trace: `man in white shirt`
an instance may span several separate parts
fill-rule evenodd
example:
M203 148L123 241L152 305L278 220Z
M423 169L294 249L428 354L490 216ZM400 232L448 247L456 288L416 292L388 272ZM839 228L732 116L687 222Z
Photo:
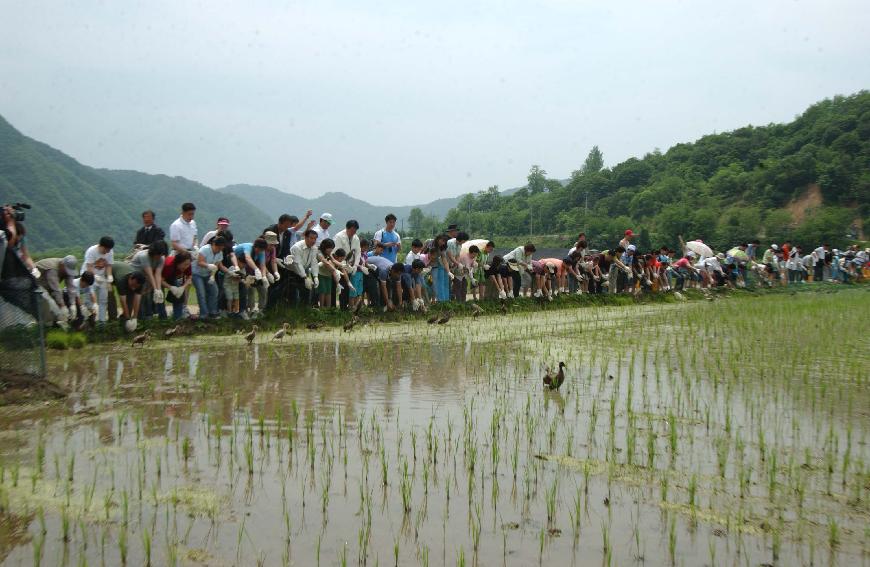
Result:
M173 253L188 251L195 257L198 251L197 244L197 226L194 219L196 208L193 203L187 202L182 205L182 212L179 218L174 221L170 226L169 234Z
M104 323L108 320L108 300L109 290L113 281L112 269L114 240L110 237L105 236L100 239L99 243L88 248L85 253L80 273L90 272L94 277L94 289L97 300L97 322Z
M317 233L313 228L305 231L303 239L299 241L291 247L290 252L291 262L288 267L289 271L291 301L295 307L301 301L305 304L309 304L313 291L319 283L318 276L318 264L316 243Z
M317 225L313 229L317 236L315 244L318 245L325 239L330 237L329 229L334 220L330 213L323 213L320 217Z
M814 275L814 282L820 282L824 280L824 269L826 265L826 257L830 250L830 245L827 243L813 250L812 255Z
M335 250L342 249L346 254L347 274L350 279L357 270L358 261L361 255L360 240L357 234L359 227L358 221L354 220L350 220L346 222L346 228L335 235L333 239L335 243ZM347 309L349 302L349 288L344 287L339 295L339 302L341 309Z
M533 243L528 243L524 246L517 247L503 256L504 262L500 269L502 277L508 277L512 279L513 288L509 295L511 298L520 296L520 291L522 282L521 271L531 272L532 268L531 264L533 253L537 250Z

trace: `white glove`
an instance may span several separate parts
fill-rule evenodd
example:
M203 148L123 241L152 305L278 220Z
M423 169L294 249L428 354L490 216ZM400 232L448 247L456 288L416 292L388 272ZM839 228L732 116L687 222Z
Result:
M430 273L431 273L431 267L426 267L422 269L422 274L427 275Z
M249 275L244 278L244 284L249 287L253 285L256 281L256 280L255 276L251 275Z
M269 285L270 285L268 279L264 278L263 278L259 283L264 291L268 289Z
M71 319L70 312L69 308L67 306L63 306L59 308L58 319L59 320L67 320Z
M112 284L114 280L112 275L107 275L105 279L107 284Z
M64 319L60 319L55 323L64 331L68 331L69 329L69 325L68 321Z
M313 280L309 278L306 278L305 281L305 285L306 289L311 290L313 287Z
M36 267L34 267L31 271L30 273L34 279L38 279L41 275L41 274L40 270Z
M218 270L218 266L215 264L208 264L207 268L211 274L213 276Z
M491 269L491 265L489 264L484 264L483 268L484 268L485 271L489 271Z
M126 332L132 332L136 330L137 326L137 319L134 318L126 320L124 324Z
M451 281L453 281L455 279L455 275L451 272L448 271L448 276Z
M274 282L278 282L280 279L280 275L278 271L276 271L275 273L274 271L273 278Z
M281 258L276 258L276 264L281 268L286 268L286 266L284 260Z
M91 312L89 308L84 304L82 304L79 308L79 310L83 319L87 319L91 316Z
M153 297L152 298L154 303L157 304L163 304L165 299L163 291L160 289L155 289L153 293Z
M99 286L103 286L106 282L106 277L102 275L98 274L94 276L94 285Z
M295 260L292 254L288 254L284 259L285 266L289 268L294 262Z
M315 288L319 286L319 279L316 275L313 279L313 287Z
M261 280L263 277L261 270L259 268L255 268L254 273L254 278L257 280Z
M500 291L499 292L499 299L506 299L507 297L507 296L504 290Z
M363 265L360 265L358 269L361 270L359 271L365 275L367 275L369 274L369 270L367 266Z
M176 298L180 298L182 297L184 292L183 287L177 286L170 286L170 293L172 293Z
M268 284L271 284L275 282L274 277L270 272L266 272L266 274L265 278Z

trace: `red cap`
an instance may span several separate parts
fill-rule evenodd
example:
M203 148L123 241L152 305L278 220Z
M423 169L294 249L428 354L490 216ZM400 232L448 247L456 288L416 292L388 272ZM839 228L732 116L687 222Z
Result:
M633 236L634 234L632 230L631 229L627 229L624 234L626 235L624 236Z

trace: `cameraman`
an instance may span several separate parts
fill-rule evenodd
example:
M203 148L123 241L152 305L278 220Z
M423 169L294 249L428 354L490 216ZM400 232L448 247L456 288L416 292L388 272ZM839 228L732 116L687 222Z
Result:
M26 230L23 224L17 218L23 218L23 214L15 210L15 207L7 205L3 207L3 230L5 237L5 246L2 252L3 259L0 259L0 271L4 268L9 269L5 262L6 258L6 252L10 251L15 253L19 259L22 261L33 278L39 278L39 273L28 253L25 241ZM8 276L4 273L3 278Z

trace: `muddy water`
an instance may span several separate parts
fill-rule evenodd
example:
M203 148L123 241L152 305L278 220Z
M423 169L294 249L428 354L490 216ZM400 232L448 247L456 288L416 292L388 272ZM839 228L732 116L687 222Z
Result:
M835 332L868 319L865 294L846 293L802 299L769 298L636 308L587 309L523 316L457 320L447 325L370 325L348 334L337 331L304 332L275 343L264 333L249 347L241 337L154 341L143 348L95 347L50 357L51 377L74 391L66 403L3 410L0 554L4 565L63 564L150 564L263 565L461 565L624 565L642 561L646 565L868 564L868 412L866 336ZM558 393L542 391L544 366L566 361L567 381ZM773 328L786 345L795 340L808 347L795 353L769 339Z

